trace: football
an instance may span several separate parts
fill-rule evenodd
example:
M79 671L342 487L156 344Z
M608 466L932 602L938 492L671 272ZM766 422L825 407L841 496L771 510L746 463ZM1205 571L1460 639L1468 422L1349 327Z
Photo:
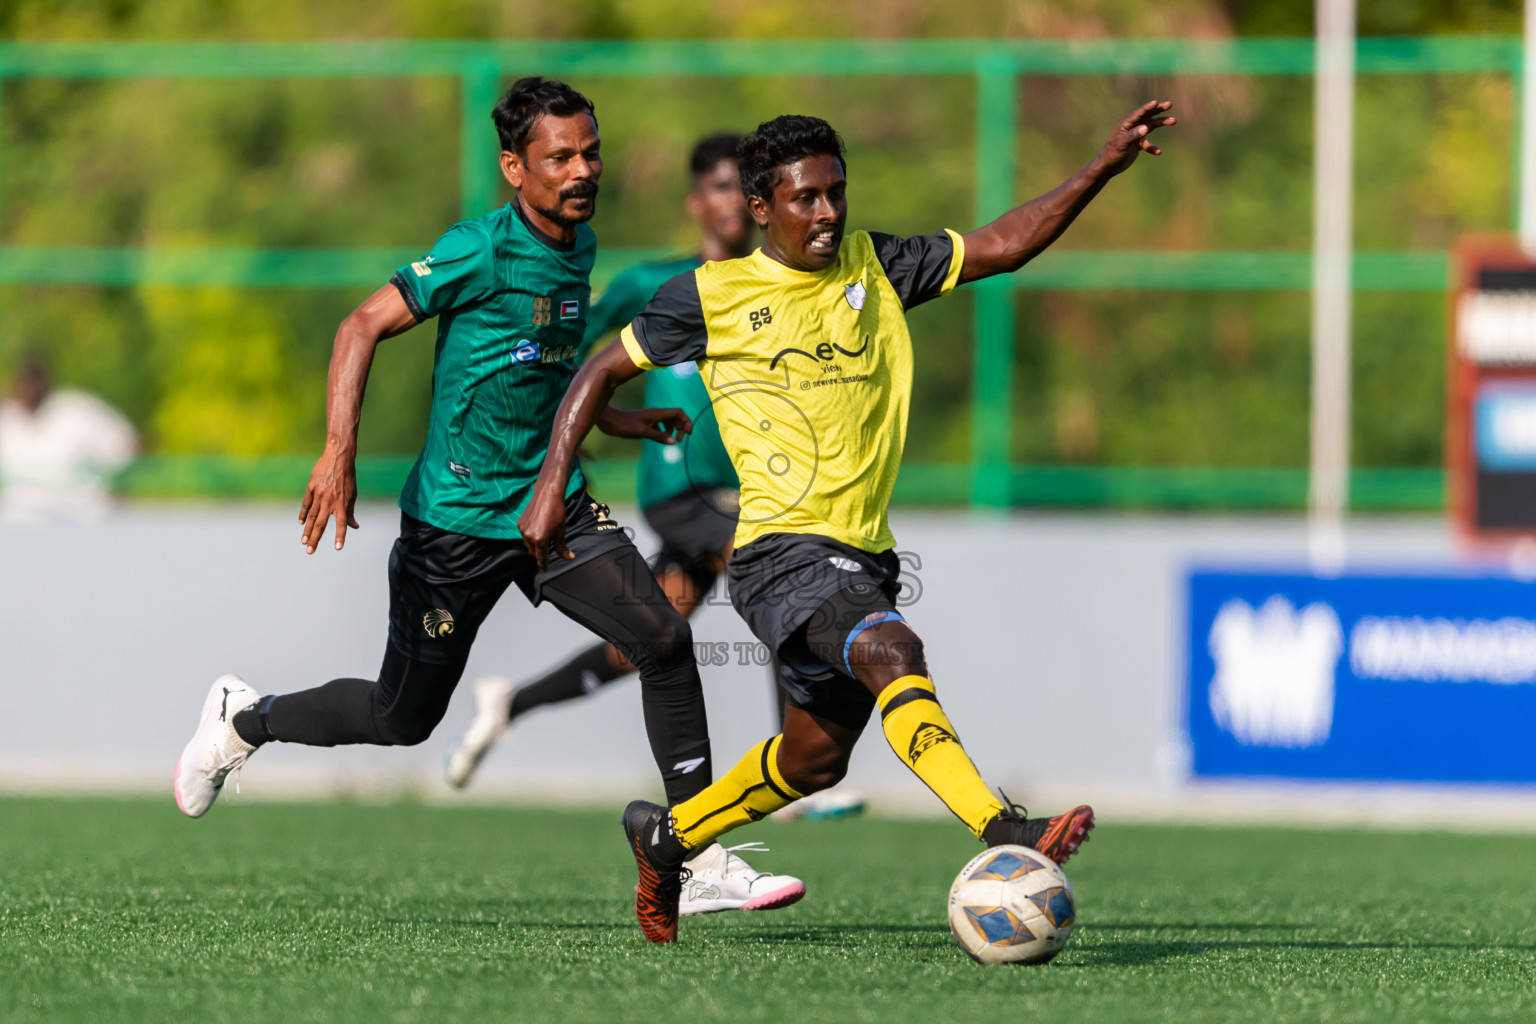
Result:
M951 887L948 906L949 923L958 945L979 963L1041 964L1050 961L1068 942L1075 919L1075 897L1062 869L1036 850L1017 845L1004 845L988 848L964 866Z

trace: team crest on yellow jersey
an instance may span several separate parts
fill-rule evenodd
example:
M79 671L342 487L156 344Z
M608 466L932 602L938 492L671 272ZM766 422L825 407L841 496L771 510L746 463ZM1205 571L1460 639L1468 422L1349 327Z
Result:
M845 298L849 306L856 311L863 311L867 294L864 282L860 281L844 286Z

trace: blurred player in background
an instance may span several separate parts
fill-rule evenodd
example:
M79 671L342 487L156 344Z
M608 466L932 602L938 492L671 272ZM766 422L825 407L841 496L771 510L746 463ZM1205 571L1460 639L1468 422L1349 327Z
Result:
M54 521L83 522L99 519L110 509L112 478L132 460L138 448L137 434L127 419L100 398L78 389L53 389L49 366L41 356L24 357L0 406L0 522L35 523Z
M388 642L378 680L344 678L298 693L262 697L237 676L221 676L209 690L197 729L174 769L174 792L180 810L194 818L206 813L228 775L264 743L412 745L424 741L443 717L480 626L510 584L536 605L544 600L626 653L641 674L647 734L670 799L685 799L707 786L712 774L704 701L688 621L670 605L624 531L587 492L578 459L571 458L561 504L576 556L556 566L540 567L521 542L515 519L531 496L558 405L578 367L596 244L590 227L602 167L597 123L591 102L564 83L529 77L516 83L492 112L503 150L500 165L517 199L489 215L454 225L422 260L404 267L345 320L338 331L329 376L327 445L313 471L301 510L302 544L313 554L334 516L338 551L354 521L356 439L365 386L376 345L429 319L438 318L431 417L425 449L408 477L401 498L401 533L391 554ZM671 443L691 425L681 409L613 410L598 426L611 435ZM700 850L699 876L707 879L726 857L717 850Z
M739 512L739 483L695 363L687 360L645 377L645 407L681 407L693 421L693 432L676 446L643 440L637 482L638 505L662 546L650 562L660 585L677 611L690 617L713 588L730 555ZM593 310L584 335L587 348L639 315L663 282L705 264L744 257L752 250L755 230L741 186L736 153L740 135L719 132L698 140L689 158L690 187L685 206L701 234L699 251L676 259L637 265L617 275ZM486 676L475 681L475 716L450 752L446 765L447 780L456 788L466 788L485 755L514 720L534 709L584 697L634 671L633 665L611 644L597 644L585 650L537 680L518 687L505 676ZM850 794L827 791L815 807L796 806L800 813L818 817L839 817L862 811L864 801ZM772 679L772 701L782 729L783 704L780 688ZM758 886L783 883L782 876L764 876ZM695 904L685 895L684 914Z
M641 315L578 373L555 418L556 430L532 500L519 522L528 550L543 562L570 559L560 510L572 455L618 385L642 372L690 360L700 362L742 484L742 516L728 570L732 604L784 663L779 678L790 698L783 731L750 751L726 775L693 798L669 808L634 800L623 816L639 875L635 910L650 941L675 941L684 861L700 845L838 782L873 710L893 751L985 845L1027 844L1059 863L1075 853L1094 821L1086 805L1052 818L1033 818L990 794L936 696L920 639L896 608L900 568L886 514L904 443L914 361L904 311L972 281L1017 270L1051 244L1114 176L1129 168L1140 152L1159 153L1148 133L1174 123L1168 102L1149 102L1118 124L1097 156L1056 189L963 236L951 231L907 238L856 230L847 238L846 160L840 136L820 118L785 116L763 124L741 146L741 177L753 217L764 230L763 246L748 258L705 266L667 282Z

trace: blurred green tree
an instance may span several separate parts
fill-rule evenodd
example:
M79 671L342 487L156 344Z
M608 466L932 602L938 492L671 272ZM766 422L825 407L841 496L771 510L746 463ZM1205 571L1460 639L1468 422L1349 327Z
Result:
M424 249L458 216L458 93L451 79L382 77L338 80L7 80L0 105L0 241L7 245ZM1024 291L1016 299L1015 454L1020 461L1168 465L1301 466L1307 458L1307 301L1301 292ZM291 0L16 0L0 5L0 35L7 39L265 40L427 38L1052 38L1306 35L1311 6L1268 0L982 0L958 6L894 0L832 6L818 0L531 0L515 5L493 0L341 0L323 5ZM62 380L100 392L141 424L153 451L215 454L309 453L322 439L325 370L335 325L370 289L27 286L0 286L0 373L27 347L52 351ZM1016 197L1039 194L1090 157L1113 120L1148 96L1174 98L1182 122L1163 159L1117 182L1060 244L1070 249L1307 250L1310 234L1311 88L1301 77L1093 78L1029 76L1020 81ZM682 249L692 240L682 212L685 149L697 134L794 111L825 115L848 138L854 225L907 233L974 226L974 86L968 78L828 77L716 79L577 79L597 102L608 162L596 228L603 247ZM1357 136L1356 244L1363 249L1443 250L1462 232L1509 226L1513 95L1509 76L1463 74L1361 78ZM1445 303L1439 294L1378 292L1356 298L1355 461L1366 466L1434 466L1440 461ZM970 448L970 302L956 298L913 314L919 362L909 449L914 460L965 460ZM375 367L361 440L365 452L412 452L423 434L431 359L429 329L387 342ZM1361 33L1518 32L1518 0L1385 0L1361 6Z

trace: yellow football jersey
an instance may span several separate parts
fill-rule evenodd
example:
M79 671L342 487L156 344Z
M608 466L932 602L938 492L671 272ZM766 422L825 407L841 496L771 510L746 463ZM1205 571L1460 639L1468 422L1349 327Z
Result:
M914 359L904 311L955 288L964 259L964 243L956 232L907 238L857 231L844 238L836 263L816 273L794 270L757 251L741 259L706 264L665 283L649 305L621 334L621 342L636 365L645 369L697 360L722 437L742 484L736 547L773 532L820 534L875 554L895 546L886 515L904 447Z

